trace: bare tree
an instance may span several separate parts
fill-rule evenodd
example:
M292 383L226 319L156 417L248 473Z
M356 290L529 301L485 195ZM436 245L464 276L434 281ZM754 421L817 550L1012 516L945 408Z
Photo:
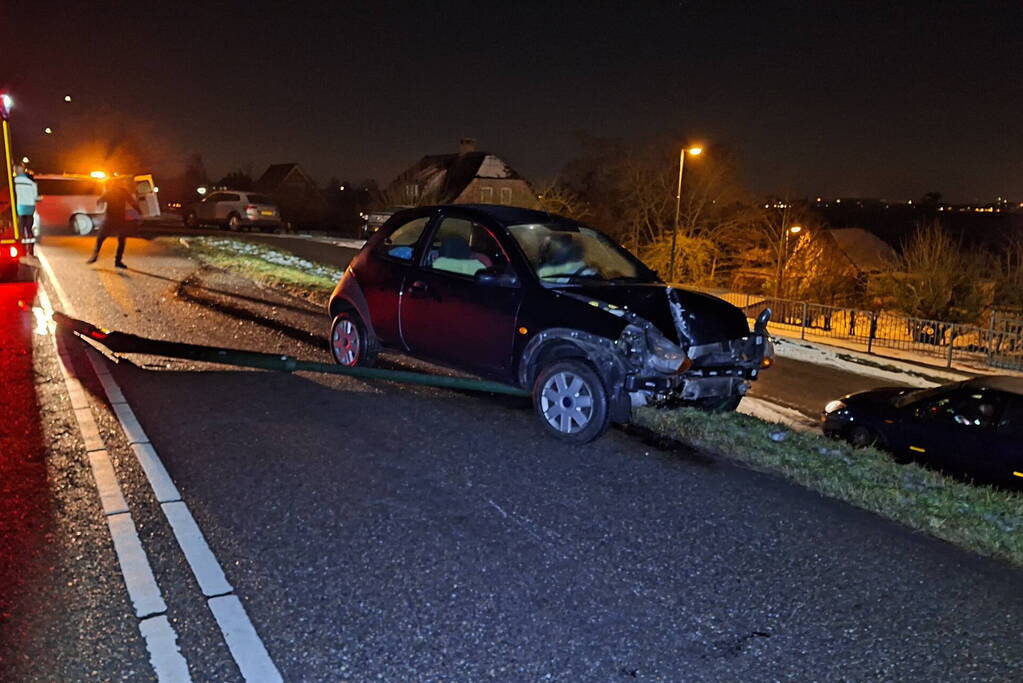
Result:
M541 187L538 197L540 204L544 211L580 221L584 221L594 213L591 208L579 194L562 181L560 177L556 176Z
M985 267L983 255L967 250L944 231L937 221L920 225L903 247L897 261L887 276L878 281L881 292L893 307L909 316L952 322L972 322L977 319L984 305L985 295L983 281Z

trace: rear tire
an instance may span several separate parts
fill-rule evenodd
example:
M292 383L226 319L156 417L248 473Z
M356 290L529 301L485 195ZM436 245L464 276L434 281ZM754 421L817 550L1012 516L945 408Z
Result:
M69 227L72 233L82 236L90 235L95 230L95 224L92 218L86 214L76 213L69 217Z
M535 379L532 391L534 408L548 434L563 441L579 444L591 442L601 436L609 426L609 403L607 391L601 379L594 368L584 360L571 358L553 362L540 370Z
M375 363L378 350L375 340L371 339L363 322L355 311L343 311L336 316L332 322L329 339L329 344L332 356L335 362L346 367L372 367Z

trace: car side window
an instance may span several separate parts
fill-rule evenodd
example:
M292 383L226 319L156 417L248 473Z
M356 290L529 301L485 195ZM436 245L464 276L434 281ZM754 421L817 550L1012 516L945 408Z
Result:
M393 231L383 240L376 245L374 253L409 262L412 260L416 244L430 220L429 215L413 219L403 224Z
M424 266L431 269L469 276L473 276L478 271L490 268L506 271L508 267L508 258L490 231L482 225L466 219L453 217L444 217L431 239L430 248L424 256Z
M996 393L973 389L951 393L928 402L917 409L917 415L924 419L940 422L953 423L964 426L978 428L991 428L1000 403L1000 398Z
M241 201L241 197L237 194L226 193L221 196L220 201L238 202Z

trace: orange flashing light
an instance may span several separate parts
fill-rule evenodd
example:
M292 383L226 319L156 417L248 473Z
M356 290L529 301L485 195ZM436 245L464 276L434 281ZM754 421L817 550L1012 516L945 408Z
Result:
M1013 476L1014 476L1023 478L1023 472L1015 471L1012 472Z
M909 446L910 450L917 452L924 453L926 452L926 449L916 446Z
M519 334L524 335L528 333L528 329L525 327L519 327L518 330Z

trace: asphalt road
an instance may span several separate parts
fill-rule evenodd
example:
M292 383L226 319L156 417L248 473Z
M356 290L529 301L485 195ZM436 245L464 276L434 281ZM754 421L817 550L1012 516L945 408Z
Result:
M685 450L659 450L618 429L586 447L568 447L545 437L524 401L329 377L243 371L140 356L112 370L286 680L619 680L775 680L779 679L1008 680L1021 676L1013 646L1023 625L1020 571L967 553L771 476ZM242 347L326 360L323 313L310 305L196 266L186 258L141 240L130 241L127 272L115 271L108 260L86 267L86 239L50 238L44 250L80 315L102 326L163 338ZM112 457L195 679L235 680L237 672L130 454L100 400L93 407L111 440ZM758 388L807 405L849 390L848 378L825 377L784 358ZM123 592L95 590L95 599L113 614L124 607ZM57 416L68 409L58 400L41 408ZM0 652L20 647L1 632Z

